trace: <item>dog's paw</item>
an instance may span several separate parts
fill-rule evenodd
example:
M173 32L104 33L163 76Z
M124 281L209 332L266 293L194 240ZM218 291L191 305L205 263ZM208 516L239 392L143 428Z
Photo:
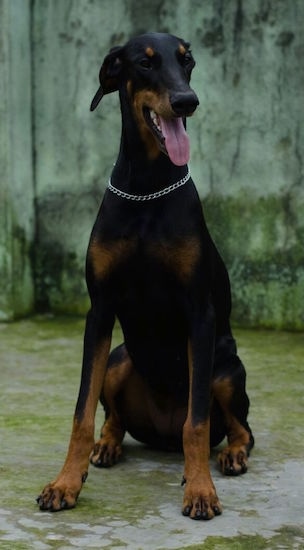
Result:
M245 446L232 446L232 445L223 449L218 455L217 459L221 470L223 474L231 476L235 476L246 473L248 468L248 458L249 454Z
M73 483L71 485L67 485L66 481L60 482L60 479L46 485L41 494L37 497L36 501L40 509L41 510L51 512L58 512L62 510L67 510L76 506L77 499L81 489L82 483L77 484Z
M74 508L83 483L84 483L87 477L87 473L86 471L78 481L73 478L69 478L66 476L59 477L54 481L45 486L41 494L37 497L36 501L39 506L40 510L54 512Z
M100 468L104 467L105 468L110 467L116 464L121 456L122 452L122 448L120 443L117 443L117 440L115 438L103 437L94 445L93 451L91 452L90 459L91 464L95 466Z
M218 498L214 487L212 483L211 484L192 482L188 482L184 480L186 484L184 499L183 503L182 514L196 520L208 520L222 513L222 507Z

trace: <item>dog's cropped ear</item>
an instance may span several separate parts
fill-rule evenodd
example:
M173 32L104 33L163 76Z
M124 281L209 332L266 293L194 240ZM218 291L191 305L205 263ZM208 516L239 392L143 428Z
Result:
M100 69L99 76L100 86L95 95L91 103L90 110L93 111L98 105L104 95L118 90L120 77L122 70L122 58L123 46L118 46L111 49L108 55L106 56Z

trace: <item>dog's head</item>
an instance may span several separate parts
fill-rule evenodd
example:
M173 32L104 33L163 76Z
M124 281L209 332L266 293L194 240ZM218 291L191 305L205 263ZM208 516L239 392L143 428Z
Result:
M104 60L99 73L100 86L91 103L91 110L95 109L104 95L119 90L131 106L142 139L146 143L151 156L156 156L161 151L167 154L175 165L183 165L187 163L189 158L189 141L185 129L184 118L192 115L199 103L197 96L189 85L192 70L195 64L190 48L190 44L175 36L163 33L147 33L131 39L126 45L112 48Z

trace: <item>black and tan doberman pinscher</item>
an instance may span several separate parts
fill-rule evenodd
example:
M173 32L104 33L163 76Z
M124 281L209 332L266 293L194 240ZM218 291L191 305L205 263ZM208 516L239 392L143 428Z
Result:
M112 48L105 58L99 73L100 86L91 104L91 110L95 109L105 94L119 90L122 118L122 133L119 155L92 232L87 255L87 282L91 303L86 323L82 376L68 453L62 469L57 478L45 487L38 499L40 509L54 511L74 507L87 474L89 462L98 467L114 465L121 455L123 438L126 431L139 441L163 449L183 449L185 462L182 482L185 486L182 513L194 519L210 519L222 511L211 477L208 464L210 447L219 444L227 435L227 446L220 452L218 460L223 474L236 475L246 472L248 455L254 441L247 420L249 402L245 389L245 370L237 353L229 322L231 303L229 281L227 271L206 227L199 198L188 170L189 143L184 120L193 114L200 102L189 84L194 62L188 43L174 36L160 33L148 33L131 39L125 46ZM105 409L105 420L99 440L94 444L94 419L99 398ZM117 317L122 328L125 342L110 353L112 328Z

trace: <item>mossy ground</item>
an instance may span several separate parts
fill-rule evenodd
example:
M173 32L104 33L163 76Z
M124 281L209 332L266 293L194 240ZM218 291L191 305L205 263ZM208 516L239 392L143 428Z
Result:
M101 471L91 468L77 506L74 510L57 514L41 513L34 501L42 487L56 475L65 457L79 384L84 320L42 317L10 324L0 324L0 375L1 379L0 410L1 453L0 464L1 490L0 519L0 548L6 550L94 548L107 548L141 550L154 549L229 550L248 549L299 549L304 547L303 508L303 405L302 386L304 355L304 334L236 330L239 352L247 368L247 384L251 401L250 422L256 438L256 445L252 453L248 475L239 478L223 478L215 465L216 451L211 452L212 475L224 508L224 514L210 522L194 522L181 516L182 489L180 485L183 467L182 454L152 451L133 441L130 437L126 438L124 460L114 468ZM101 408L97 412L96 433L104 417ZM117 328L114 337L115 344L120 336Z

